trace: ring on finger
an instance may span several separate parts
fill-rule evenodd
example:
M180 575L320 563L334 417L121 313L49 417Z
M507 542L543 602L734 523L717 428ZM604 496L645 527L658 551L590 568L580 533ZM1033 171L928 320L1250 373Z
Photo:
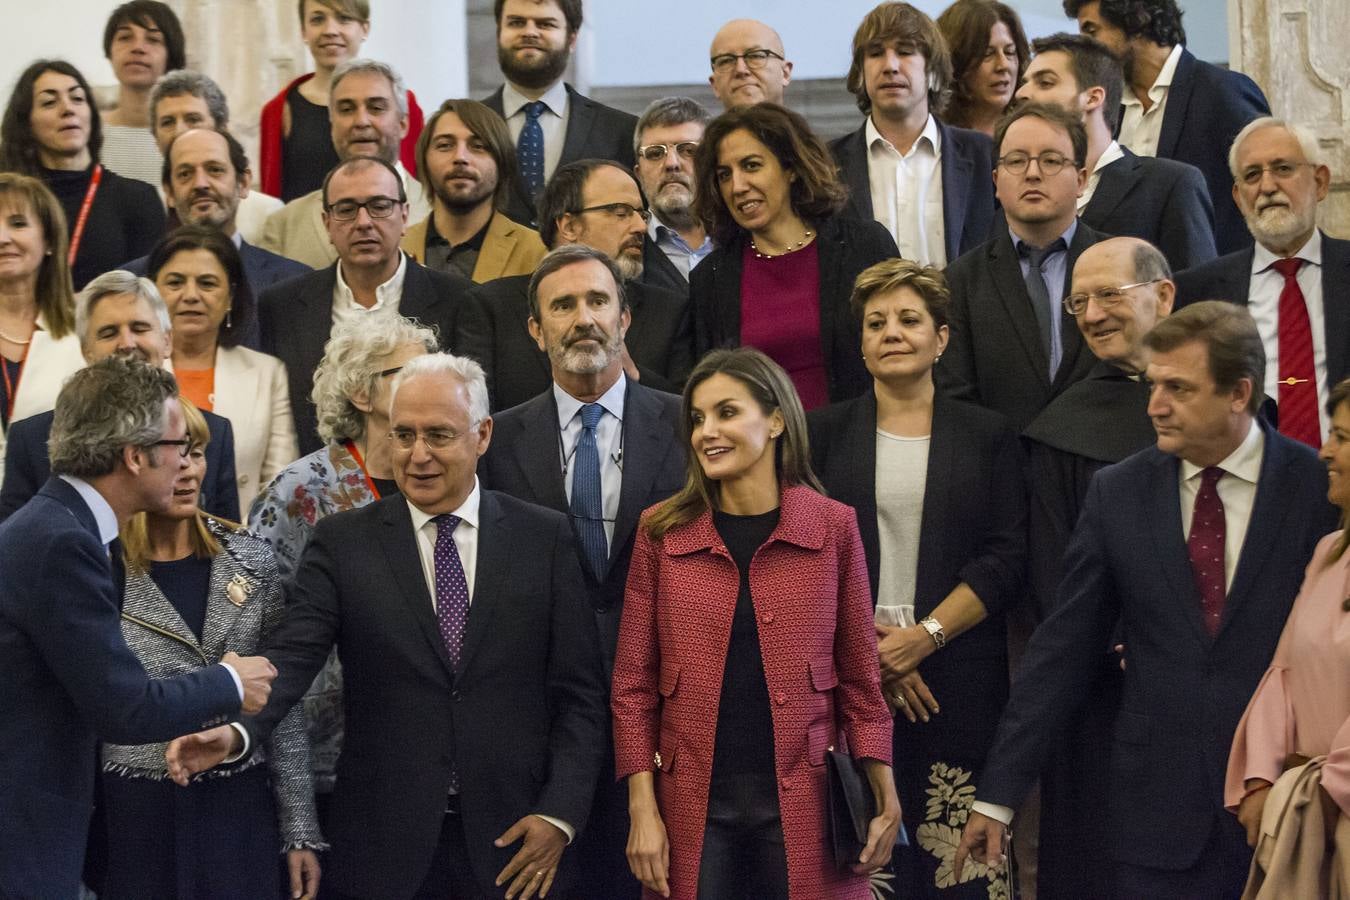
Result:
M893 696L896 702L896 703L902 706L907 706L908 704L906 699L902 694L897 694Z

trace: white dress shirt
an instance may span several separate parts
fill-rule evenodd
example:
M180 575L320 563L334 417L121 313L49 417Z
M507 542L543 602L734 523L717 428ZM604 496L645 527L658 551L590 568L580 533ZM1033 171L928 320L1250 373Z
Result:
M1259 243L1255 244L1247 305L1261 336L1266 355L1266 373L1264 389L1268 396L1278 401L1279 361L1279 300L1284 284L1284 277L1272 267L1279 257ZM1329 393L1322 271L1322 236L1320 230L1314 229L1312 236L1293 256L1304 261L1295 277L1303 295L1311 328L1320 430L1323 441L1329 435L1330 421L1326 408Z
M1169 90L1181 55L1184 49L1182 44L1174 46L1148 93L1152 104L1146 112L1142 104L1129 85L1125 85L1122 101L1123 113L1118 141L1138 155L1156 157Z
M376 303L369 308L357 302L352 291L344 279L341 261L337 266L332 308L332 322L333 326L387 309L394 313L398 313L406 272L407 256L399 250L400 262L393 275L376 289Z
M1104 150L1090 174L1084 191L1077 201L1077 210L1080 215L1090 202L1100 181L1100 174L1103 169L1113 163L1123 158L1124 154L1118 142L1113 139Z
M597 449L599 454L604 525L607 546L612 547L614 529L619 505L622 477L623 414L626 392L626 376L621 374L614 384L596 401L604 410L596 428ZM575 466L574 457L582 432L581 409L583 402L573 397L554 382L552 388L558 412L560 462L563 467L566 494L570 504Z
M874 219L884 225L896 240L901 257L940 268L946 265L942 186L941 181L941 137L934 118L930 114L922 132L907 153L902 153L877 130L870 115L865 122L865 141L868 148L868 172Z
M544 173L545 181L551 178L560 161L565 140L570 110L569 98L564 81L560 79L538 99L544 103L546 108L538 118L544 138ZM522 107L531 101L508 81L503 84L502 102L504 115L513 144L517 145L527 117Z

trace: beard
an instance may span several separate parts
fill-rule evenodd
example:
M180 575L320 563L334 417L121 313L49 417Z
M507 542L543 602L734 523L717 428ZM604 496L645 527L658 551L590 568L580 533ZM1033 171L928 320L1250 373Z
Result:
M644 268L641 254L634 256L621 252L613 259L624 282L636 280L642 276Z
M560 50L552 50L546 47L536 47L543 54L534 62L525 62L518 59L514 50L498 45L498 60L500 68L506 78L514 84L527 89L544 89L555 83L563 74L570 60L570 51L565 48Z
M1264 246L1284 248L1313 229L1315 225L1315 210L1311 207L1301 214L1297 211L1291 206L1268 208L1262 211L1253 210L1244 214L1245 221L1254 238Z
M623 334L618 330L607 338L604 333L596 327L570 334L566 342L548 347L548 354L552 363L564 371L579 375L593 375L602 372L620 355L623 345ZM576 346L579 341L587 338L593 339L599 343L593 351Z
M437 200L450 212L457 215L465 215L481 207L484 202L491 202L496 190L497 185L480 178L469 190L455 192L448 189L443 180L432 183Z
M651 206L662 223L678 231L691 228L697 223L692 210L693 196L692 189L676 181L657 190L651 201ZM666 190L672 185L678 185L681 190Z

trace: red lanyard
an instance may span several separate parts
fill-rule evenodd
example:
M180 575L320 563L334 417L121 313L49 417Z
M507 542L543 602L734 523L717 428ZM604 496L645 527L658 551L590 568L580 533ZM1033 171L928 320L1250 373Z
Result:
M20 386L25 366L28 349L25 346L23 359L19 363L18 377L11 381L9 370L8 360L0 357L0 371L3 375L7 401L7 408L6 423L12 423L17 391Z
M103 168L100 163L96 163L93 169L91 179L79 212L70 241L68 256L68 265L74 265L78 250L94 198L100 185Z
M353 441L349 439L343 442L343 445L356 461L361 470L367 485L375 500L381 499L381 494L367 470L362 456Z

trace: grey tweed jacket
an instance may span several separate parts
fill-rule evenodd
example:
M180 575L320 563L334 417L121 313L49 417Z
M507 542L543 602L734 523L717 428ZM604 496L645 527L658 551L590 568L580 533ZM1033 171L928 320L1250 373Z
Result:
M208 525L223 550L213 558L206 614L200 642L149 575L128 570L121 626L126 641L152 678L169 677L214 664L229 651L252 656L281 619L284 602L275 558L268 544L248 533L231 531L208 518ZM280 723L264 746L257 747L248 759L235 766L219 768L195 777L227 777L264 763L270 766L283 850L301 848L325 849L315 810L308 744L301 707L297 705ZM164 743L132 746L103 744L103 770L131 777L159 779L167 777Z

